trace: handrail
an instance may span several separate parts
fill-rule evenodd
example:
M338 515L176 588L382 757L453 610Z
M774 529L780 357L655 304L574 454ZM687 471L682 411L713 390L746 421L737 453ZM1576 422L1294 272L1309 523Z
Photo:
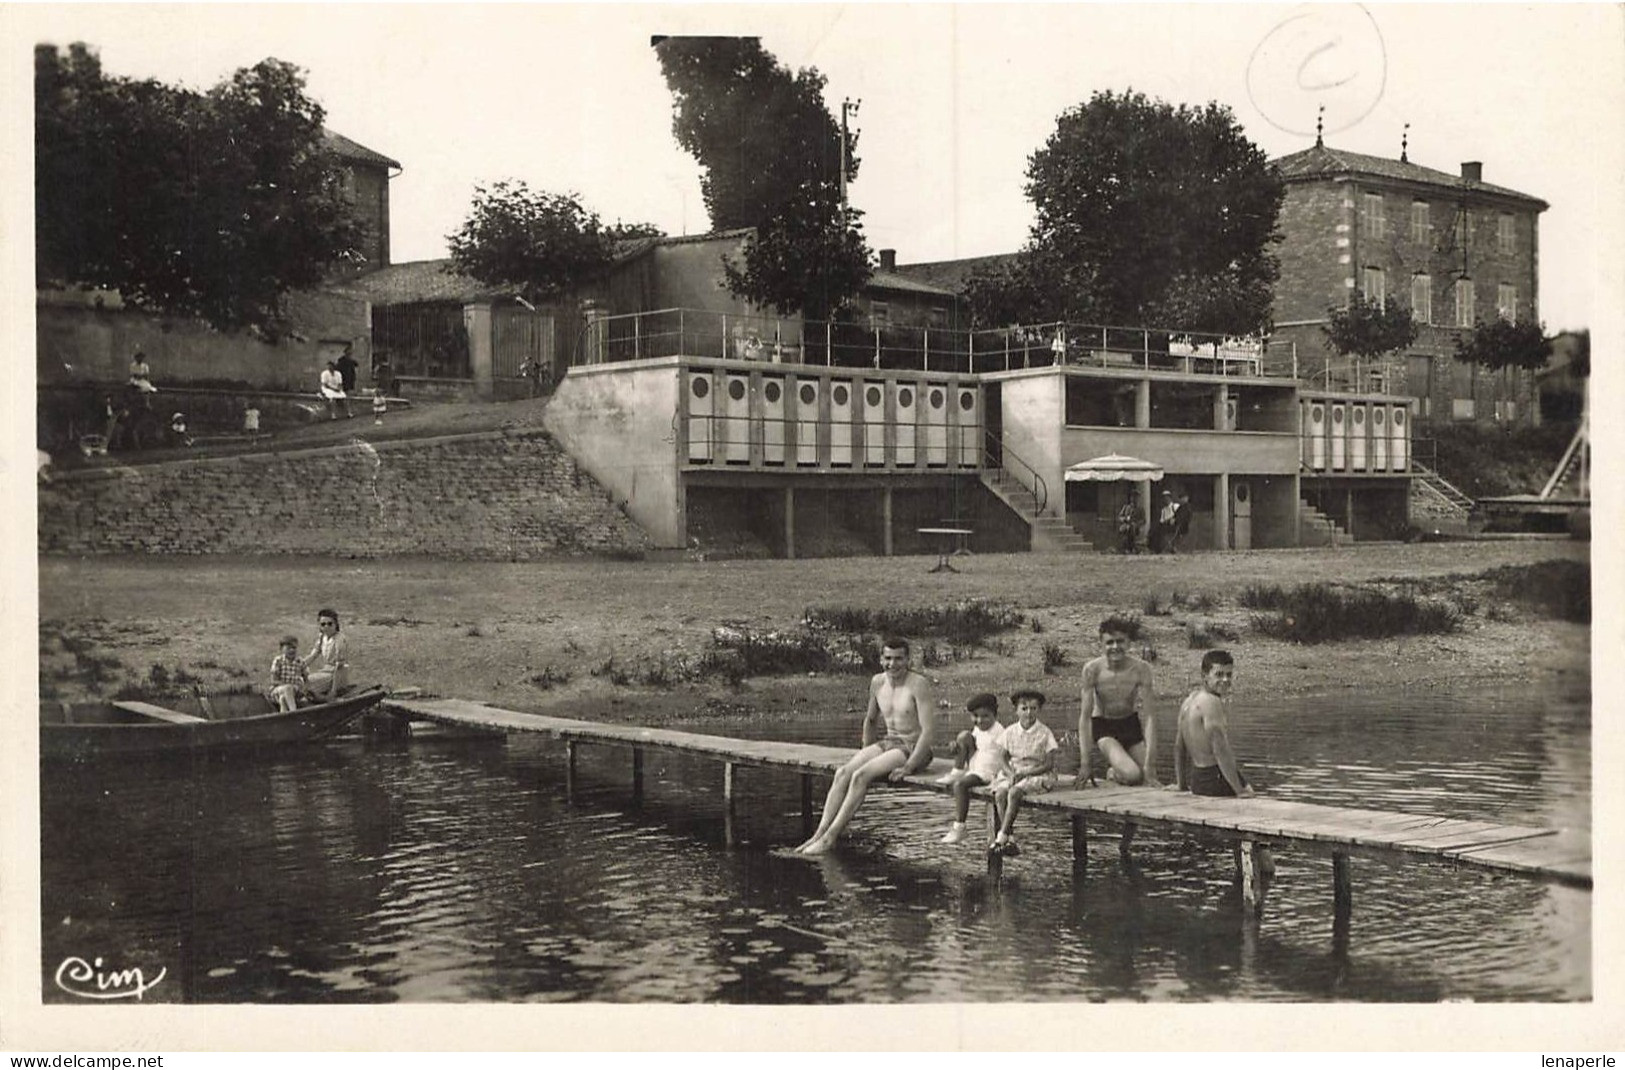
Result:
M1012 474L1012 479L1032 495L1035 503L1035 516L1041 516L1047 506L1048 493L1046 480L1033 466L1005 444L992 430L984 427L984 457L987 462L986 467L994 471L996 478L1003 479L1005 459L1012 459L1032 473L1034 483L1029 485ZM995 455L1000 459L998 464L991 463Z

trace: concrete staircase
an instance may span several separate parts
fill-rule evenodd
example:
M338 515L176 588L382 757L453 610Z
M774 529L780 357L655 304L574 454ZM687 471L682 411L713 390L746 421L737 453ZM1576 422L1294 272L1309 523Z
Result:
M1334 546L1344 545L1351 541L1345 531L1332 519L1308 503L1300 500L1300 545L1307 547Z
M1074 530L1065 520L1046 511L1041 513L1036 510L1036 503L1031 492L1003 469L992 470L984 469L980 475L981 484L1030 526L1033 552L1088 552L1094 549L1093 545Z
M1419 463L1413 463L1411 467L1414 478L1445 501L1456 507L1464 519L1474 506L1474 500L1435 471Z

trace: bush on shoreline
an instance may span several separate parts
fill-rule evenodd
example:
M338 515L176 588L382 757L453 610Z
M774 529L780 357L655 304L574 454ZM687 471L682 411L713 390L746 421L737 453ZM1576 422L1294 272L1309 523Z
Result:
M1409 594L1387 594L1380 591L1337 587L1323 583L1307 583L1287 590L1277 587L1247 589L1242 605L1272 611L1253 615L1251 623L1262 634L1302 644L1315 644L1355 638L1384 638L1399 635L1443 634L1460 630L1463 614L1455 604L1417 597Z

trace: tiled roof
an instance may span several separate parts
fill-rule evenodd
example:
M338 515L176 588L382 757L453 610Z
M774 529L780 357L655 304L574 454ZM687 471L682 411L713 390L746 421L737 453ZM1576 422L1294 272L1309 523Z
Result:
M938 295L949 297L955 296L957 291L948 289L904 275L898 271L877 270L873 271L867 284L867 288L873 288Z
M958 293L962 291L965 281L973 274L994 269L1014 262L1019 254L1007 253L978 257L903 265L895 267L895 276L903 276L933 288L939 292ZM877 272L877 276L889 273Z
M1393 159L1362 154L1317 145L1277 159L1272 163L1287 182L1300 181L1335 175L1364 175L1456 189L1463 189L1463 179L1458 175ZM1476 182L1472 189L1531 202L1549 208L1546 201L1518 191L1484 182Z
M447 258L393 264L326 287L329 291L367 300L376 305L390 305L429 301L462 302L516 293L519 288L512 286L489 286L451 269L452 261Z
M382 154L364 146L340 134L324 128L323 139L325 146L343 159L389 168L402 169L402 164Z

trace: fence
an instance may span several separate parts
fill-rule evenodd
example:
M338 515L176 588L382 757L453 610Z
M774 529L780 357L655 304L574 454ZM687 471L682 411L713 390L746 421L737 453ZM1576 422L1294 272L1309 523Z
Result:
M588 325L585 364L601 364L674 356L706 356L835 367L976 373L1062 365L1137 368L1230 376L1297 377L1296 345L1189 331L1052 323L974 331L912 326L886 326L683 309L664 310L600 318Z

